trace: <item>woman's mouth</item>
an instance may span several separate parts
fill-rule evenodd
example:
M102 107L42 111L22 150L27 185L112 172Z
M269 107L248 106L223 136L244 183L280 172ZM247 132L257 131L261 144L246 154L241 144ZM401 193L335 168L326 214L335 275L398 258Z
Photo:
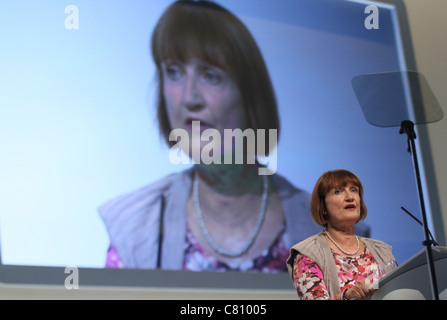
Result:
M187 118L185 122L186 129L191 132L195 131L198 132L203 133L203 131L212 127L209 123L200 119L194 118Z

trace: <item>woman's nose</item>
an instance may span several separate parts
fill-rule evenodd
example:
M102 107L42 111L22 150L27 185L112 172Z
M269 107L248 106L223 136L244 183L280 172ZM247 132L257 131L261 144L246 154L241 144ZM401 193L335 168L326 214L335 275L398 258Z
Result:
M182 104L186 107L191 111L197 111L203 108L203 101L201 93L199 87L198 82L195 75L188 75L185 80L183 88L182 99Z
M348 190L347 190L345 194L346 196L345 200L347 201L351 201L350 202L354 200L354 197L352 192Z

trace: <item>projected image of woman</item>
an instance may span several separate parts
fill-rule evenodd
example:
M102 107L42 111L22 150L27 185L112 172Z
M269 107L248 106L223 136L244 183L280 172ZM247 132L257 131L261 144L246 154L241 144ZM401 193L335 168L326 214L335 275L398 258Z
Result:
M191 169L169 175L141 189L108 202L99 209L109 234L110 242L106 267L178 269L200 271L226 271L281 272L288 271L285 264L290 246L316 233L320 229L309 216L310 194L296 188L278 174L260 176L259 169L263 167L257 162L251 164L249 155L245 152L243 164L230 163L196 163ZM276 146L270 143L269 134L273 130L279 137L279 119L274 92L266 66L257 44L248 30L238 18L217 4L206 1L176 1L166 10L158 22L152 34L152 55L157 68L158 90L157 112L160 132L170 147L178 143L171 139L173 130L183 129L189 138L180 145L190 157L196 152L201 155L210 142L192 138L195 130L201 135L210 129L224 137L225 130L265 129L265 154ZM234 149L222 143L210 153L222 151L222 158ZM201 129L194 128L198 122Z

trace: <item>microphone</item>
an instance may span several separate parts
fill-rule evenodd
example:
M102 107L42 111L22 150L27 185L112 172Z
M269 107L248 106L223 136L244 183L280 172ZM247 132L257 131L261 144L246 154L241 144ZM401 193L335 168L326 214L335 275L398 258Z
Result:
M422 226L423 226L423 223L417 218L413 215L406 209L402 206L401 205L401 209L405 212L412 218ZM435 240L429 229L427 227L427 230L434 245L437 246L438 246L438 244Z

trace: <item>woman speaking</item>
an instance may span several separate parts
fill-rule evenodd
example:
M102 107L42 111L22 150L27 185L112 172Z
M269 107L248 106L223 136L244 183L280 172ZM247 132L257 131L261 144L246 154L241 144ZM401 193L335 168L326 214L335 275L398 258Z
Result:
M339 300L362 299L369 297L375 291L369 280L375 280L384 273L386 267L394 263L391 246L381 241L355 235L354 225L366 217L367 209L363 199L363 188L359 179L352 173L346 170L333 170L325 173L320 177L315 186L311 198L311 214L315 222L325 228L322 232L308 238L292 247L287 262L287 266L300 300L323 299Z

